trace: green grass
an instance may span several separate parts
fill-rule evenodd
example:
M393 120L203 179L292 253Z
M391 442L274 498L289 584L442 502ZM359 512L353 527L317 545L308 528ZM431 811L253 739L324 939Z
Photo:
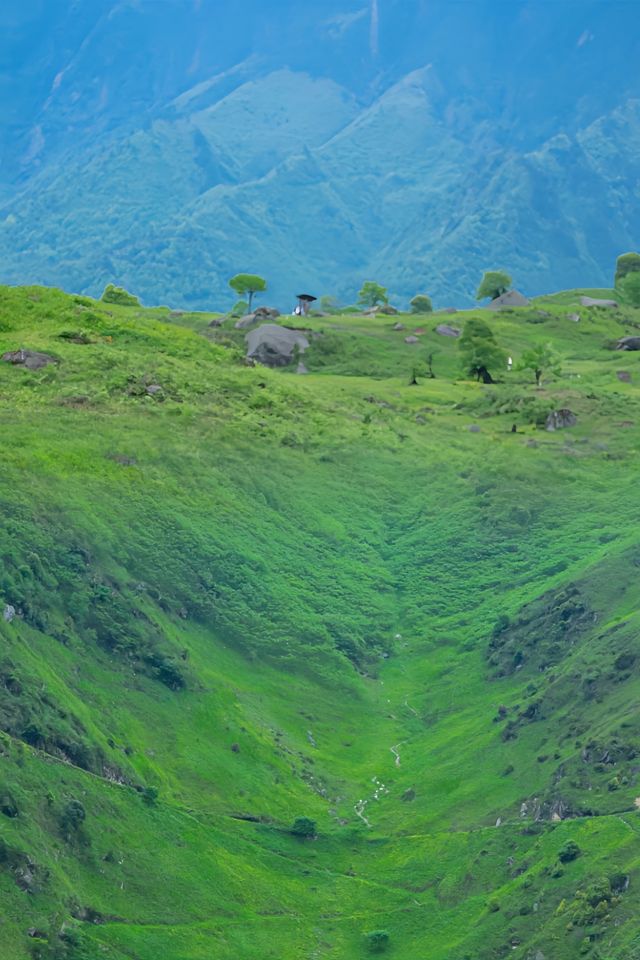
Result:
M19 610L12 623L0 622L0 799L10 795L20 814L0 817L0 941L3 957L79 960L246 958L356 958L368 955L366 933L388 931L388 955L399 960L491 960L500 956L626 960L640 956L635 917L640 905L638 765L638 502L634 466L640 445L639 356L606 348L640 320L639 311L582 310L579 324L566 318L582 291L546 298L522 310L400 319L341 316L309 320L319 334L306 358L309 376L243 365L241 333L229 322L209 329L210 317L103 304L39 288L0 290L0 353L22 347L50 352L59 362L34 372L0 363L0 418L3 442L0 601ZM438 322L459 324L482 313L515 363L492 388L463 380L455 341L433 333ZM562 367L539 391L517 364L524 349L551 341ZM622 872L629 882L599 908L578 892ZM549 434L538 423L545 411L566 405L579 416L573 429ZM288 831L298 815L317 821L318 839L300 840ZM87 814L77 833L64 830L65 808L80 800ZM563 866L557 852L573 838L581 856ZM424 330L416 346L403 343L417 325ZM436 380L421 375L431 352Z

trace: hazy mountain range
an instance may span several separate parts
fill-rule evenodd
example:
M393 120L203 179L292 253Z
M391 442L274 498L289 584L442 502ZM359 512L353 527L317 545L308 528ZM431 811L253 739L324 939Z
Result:
M635 4L624 2L511 3L398 1L298 3L287 0L223 2L6 1L0 13L0 263L4 282L38 281L96 294L108 282L122 283L149 301L208 308L232 303L226 280L241 269L263 273L271 286L269 300L288 308L299 286L352 301L362 279L378 279L402 302L419 290L433 294L437 305L469 301L483 268L506 266L526 293L568 286L609 284L615 255L640 244L640 81L632 67L639 54L638 30L630 29Z

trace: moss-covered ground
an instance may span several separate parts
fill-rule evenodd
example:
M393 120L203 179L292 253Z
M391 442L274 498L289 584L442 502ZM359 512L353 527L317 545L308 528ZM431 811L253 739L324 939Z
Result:
M1 362L0 611L13 606L16 614L0 621L0 955L7 960L232 960L356 960L380 949L394 960L492 960L506 955L534 960L640 958L639 518L640 354L613 351L611 344L640 325L640 311L580 308L579 290L541 299L528 308L483 315L515 365L489 387L463 379L455 339L433 332L439 322L460 326L467 316L314 318L307 376L244 365L241 335L230 321L209 328L211 317L105 304L40 288L0 289L0 353L21 348L43 351L58 361L35 371ZM531 373L516 369L525 348L551 342L561 365L537 390ZM542 426L550 409L574 411L577 425L551 434ZM304 839L290 830L297 816L316 821L316 837ZM417 345L403 340L417 328Z

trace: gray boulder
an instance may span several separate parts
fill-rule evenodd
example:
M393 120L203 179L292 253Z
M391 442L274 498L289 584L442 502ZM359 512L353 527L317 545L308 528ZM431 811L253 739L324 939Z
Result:
M436 327L435 332L440 335L450 337L456 338L460 336L460 330L449 325L445 324L441 324Z
M15 617L16 611L14 606L10 604L6 604L4 608L3 616L4 622L11 623Z
M405 325L400 322L396 322L398 323L395 323L392 329L395 331L402 331L405 329Z
M599 299L586 296L580 296L580 302L582 306L593 307L613 308L617 309L619 305L617 301L608 299Z
M377 305L364 311L364 314L368 316L373 316L379 314L394 316L399 312L396 308L389 304L383 304L381 305Z
M276 320L280 316L280 312L276 308L264 306L260 306L255 311L244 316L235 323L235 329L246 329L256 324L265 323L270 323Z
M411 335L404 338L404 342L408 344L415 344L419 342L419 338L413 335Z
M224 322L224 317L217 317L213 319L208 323L209 328L218 328L222 326Z
M616 375L619 381L627 383L631 382L632 378L631 373L627 371L616 371Z
M244 329L255 325L256 321L256 313L252 313L244 316L237 320L234 326L237 329Z
M506 292L489 303L486 308L492 310L499 310L505 308L529 306L531 301L523 295L518 290L512 290Z
M286 366L293 360L296 352L301 354L309 348L309 342L305 331L298 330L274 324L264 324L249 332L246 337L247 345L247 358L265 365L273 367Z
M36 351L25 349L21 349L16 351L11 351L4 353L0 359L5 362L15 365L20 365L32 370L38 370L50 364L58 363L55 358L47 354Z
M626 336L617 341L616 349L628 351L636 351L640 350L640 336Z
M548 416L546 420L545 427L548 432L553 432L557 430L571 427L577 425L577 418L575 414L568 409L564 408L556 411L552 411Z
M571 320L573 322L579 322L580 320L580 315L576 313L569 313L571 314L567 314L567 319Z

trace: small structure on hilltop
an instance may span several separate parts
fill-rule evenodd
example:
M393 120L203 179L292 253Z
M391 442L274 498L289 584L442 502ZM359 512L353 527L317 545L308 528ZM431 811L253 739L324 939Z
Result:
M530 306L531 301L518 291L514 289L501 294L486 305L486 308L492 310L499 310L503 308L520 307Z
M298 304L295 310L295 315L304 316L308 315L311 303L315 302L317 298L309 294L304 293L297 295Z

